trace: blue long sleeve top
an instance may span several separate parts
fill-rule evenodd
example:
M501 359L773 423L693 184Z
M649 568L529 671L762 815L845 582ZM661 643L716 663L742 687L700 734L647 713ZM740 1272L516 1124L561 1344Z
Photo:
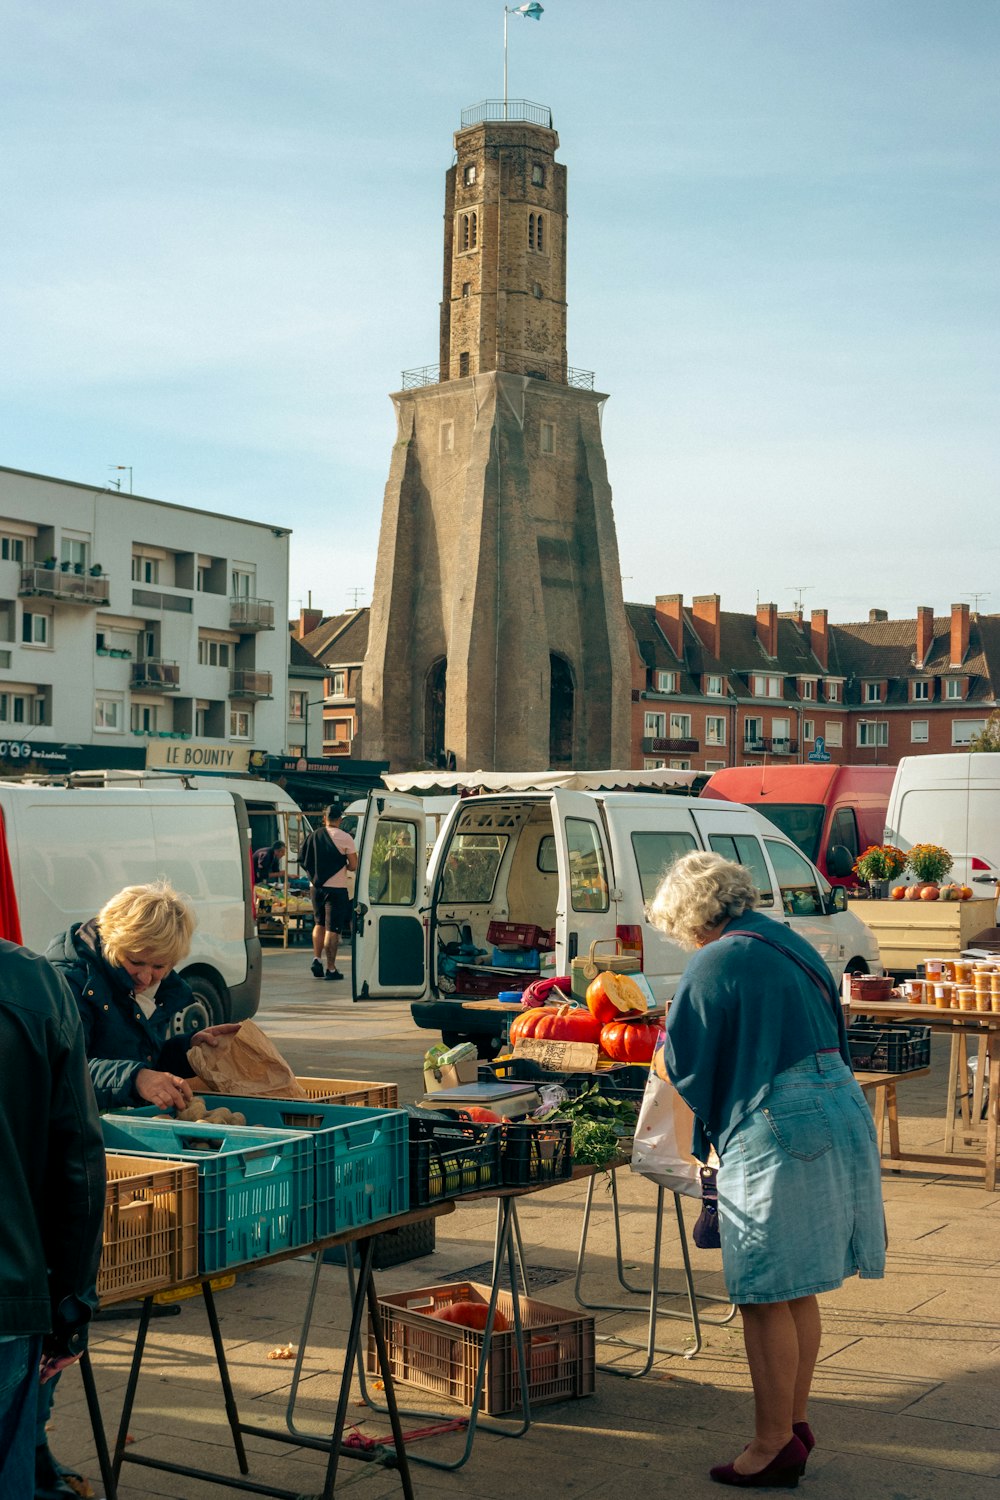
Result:
M837 1047L850 1067L845 1023L835 980L818 953L797 933L769 917L751 911L729 921L720 938L698 951L687 965L667 1014L664 1059L669 1078L695 1114L692 1152L704 1162L712 1145L721 1157L734 1128L764 1101L777 1075L816 1051Z

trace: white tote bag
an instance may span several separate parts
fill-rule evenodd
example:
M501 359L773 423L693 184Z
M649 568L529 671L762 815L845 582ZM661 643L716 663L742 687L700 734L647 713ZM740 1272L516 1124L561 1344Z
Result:
M702 1193L699 1171L700 1164L691 1154L693 1114L666 1076L663 1057L664 1035L661 1031L650 1068L635 1131L631 1169L673 1192L700 1198Z

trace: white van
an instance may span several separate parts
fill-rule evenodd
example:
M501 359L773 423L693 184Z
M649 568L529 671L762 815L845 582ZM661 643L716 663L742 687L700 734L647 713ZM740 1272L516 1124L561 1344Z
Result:
M464 1009L461 969L454 995L444 999L440 979L451 967L440 964L446 942L459 934L472 946L489 950L488 928L495 920L555 930L554 973L567 974L572 957L587 953L593 940L619 940L637 953L658 1002L671 998L688 956L647 920L645 910L667 868L680 856L696 848L709 848L749 866L761 892L760 910L799 931L824 957L838 981L845 970L881 973L878 944L869 928L847 909L845 891L832 888L792 842L755 810L738 804L625 792L570 791L562 788L549 792L481 795L463 799L453 810L435 846L425 880L421 855L426 844L421 800L399 794L372 793L359 849L353 944L354 997L409 996L417 1024L452 1035L495 1040L496 1018L487 1010ZM523 970L500 987L520 990L537 973Z
M1000 752L951 753L904 757L899 762L890 795L886 819L885 838L905 851L917 843L942 844L952 856L950 880L970 886L977 895L989 895L1000 878Z
M9 860L23 943L29 948L44 954L52 938L75 923L91 919L107 899L124 887L164 877L193 901L197 922L191 950L179 970L198 997L180 1022L185 1031L221 1021L246 1019L258 1009L261 981L261 951L254 925L249 853L249 820L243 799L226 789L199 790L172 787L152 791L137 785L89 786L0 782L1 835Z

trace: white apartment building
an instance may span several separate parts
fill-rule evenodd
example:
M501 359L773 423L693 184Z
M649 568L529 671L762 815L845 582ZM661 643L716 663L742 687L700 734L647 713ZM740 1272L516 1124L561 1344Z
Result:
M282 755L289 733L288 660L288 529L0 466L0 775L9 775L17 763L25 769L103 765L115 767L194 763L244 769L253 750Z

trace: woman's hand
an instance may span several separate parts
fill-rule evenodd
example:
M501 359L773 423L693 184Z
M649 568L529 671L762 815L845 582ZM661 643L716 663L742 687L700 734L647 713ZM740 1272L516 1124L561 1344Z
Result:
M213 1047L218 1046L220 1041L224 1038L235 1035L240 1030L240 1023L225 1023L202 1029L193 1034L191 1038L191 1046L204 1042Z
M169 1073L143 1068L134 1076L133 1085L137 1094L146 1101L162 1108L175 1107L181 1110L191 1102L192 1092L189 1084L186 1080Z

